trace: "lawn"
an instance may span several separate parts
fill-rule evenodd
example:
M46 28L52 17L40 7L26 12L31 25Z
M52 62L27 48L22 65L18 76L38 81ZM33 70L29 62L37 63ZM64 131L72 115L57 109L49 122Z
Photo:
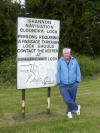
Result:
M26 90L26 116L24 120L21 116L21 103L22 91L20 90L16 90L16 86L0 86L0 133L100 133L100 75L99 77L91 79L92 80L85 80L80 83L78 89L77 98L76 102L81 105L81 114L80 116L76 116L76 115L73 111L73 119L68 119L65 113L66 110L66 106L59 92L59 90L58 86L54 87L51 88L51 113L47 115L47 88L36 89L32 89Z

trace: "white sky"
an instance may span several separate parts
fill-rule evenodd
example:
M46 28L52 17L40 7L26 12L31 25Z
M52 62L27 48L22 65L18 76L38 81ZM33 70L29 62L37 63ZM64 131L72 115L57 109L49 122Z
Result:
M25 5L25 0L13 0L11 1L21 3L21 5Z

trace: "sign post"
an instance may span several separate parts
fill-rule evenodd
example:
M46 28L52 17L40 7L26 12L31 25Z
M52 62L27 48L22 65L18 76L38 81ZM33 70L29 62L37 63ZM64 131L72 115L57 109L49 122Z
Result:
M51 89L52 88L48 87L48 91L47 104L47 114L50 114L50 97Z
M25 118L25 89L23 89L22 92L22 118Z
M22 89L22 100L23 112L25 112L25 89L38 88L42 88L47 87L48 89L48 110L50 110L50 87L56 86L56 82L57 64L58 59L59 43L59 37L60 21L58 20L43 19L33 18L18 17L17 24L17 89Z

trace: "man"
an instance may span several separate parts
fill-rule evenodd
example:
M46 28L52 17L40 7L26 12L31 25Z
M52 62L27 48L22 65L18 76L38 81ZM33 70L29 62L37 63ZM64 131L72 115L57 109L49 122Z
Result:
M75 102L77 90L78 84L81 80L81 76L80 69L78 63L75 58L71 56L71 49L69 48L64 48L63 51L63 56L59 59L58 63L57 74L57 84L59 85L60 91L61 94L64 100L68 107L67 111L66 112L66 113L68 117L68 118L72 118L72 110L74 110L77 115L80 115L80 105L77 105Z

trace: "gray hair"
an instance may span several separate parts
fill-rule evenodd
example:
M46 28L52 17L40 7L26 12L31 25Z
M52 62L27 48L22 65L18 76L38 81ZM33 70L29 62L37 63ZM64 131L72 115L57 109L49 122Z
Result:
M68 50L71 54L71 48L64 48L63 51L64 54L64 50Z

